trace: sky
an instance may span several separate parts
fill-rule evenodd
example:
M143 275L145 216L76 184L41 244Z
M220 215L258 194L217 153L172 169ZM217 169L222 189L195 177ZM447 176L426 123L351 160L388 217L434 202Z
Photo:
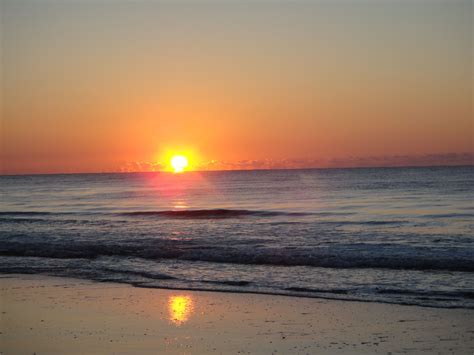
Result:
M127 0L0 0L0 174L161 170L167 156L173 152L189 154L194 169L234 169L314 167L473 164L473 5L471 0L319 0L309 1L287 0L214 0Z

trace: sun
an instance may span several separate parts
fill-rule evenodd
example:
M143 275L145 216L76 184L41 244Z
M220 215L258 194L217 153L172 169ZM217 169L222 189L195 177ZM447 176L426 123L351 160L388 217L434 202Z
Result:
M188 160L185 156L181 155L174 155L171 159L170 163L174 173L180 173L184 171L188 166Z

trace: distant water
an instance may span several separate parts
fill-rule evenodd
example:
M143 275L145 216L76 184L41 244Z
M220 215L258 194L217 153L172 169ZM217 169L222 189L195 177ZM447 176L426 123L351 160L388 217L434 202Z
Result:
M172 174L166 173L46 175L0 177L0 273L35 273L128 283L136 286L149 287L250 292L447 307L474 308L474 167L452 167L448 168L407 168L247 171Z

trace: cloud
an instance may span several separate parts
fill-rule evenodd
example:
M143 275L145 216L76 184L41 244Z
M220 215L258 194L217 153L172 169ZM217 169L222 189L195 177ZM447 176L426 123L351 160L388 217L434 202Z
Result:
M149 162L137 161L135 162L129 162L125 164L120 168L120 172L147 172L160 171L164 169L164 165L158 162Z
M293 169L316 168L340 168L363 167L391 167L414 166L443 166L466 165L474 165L474 153L466 152L464 153L448 153L432 154L410 155L395 155L373 156L360 157L358 156L340 157L324 159L271 159L228 161L213 160L201 163L194 169L203 171L220 170L244 170L267 169ZM164 169L164 165L159 163L147 162L132 162L125 165L119 170L123 172L133 172L160 171Z

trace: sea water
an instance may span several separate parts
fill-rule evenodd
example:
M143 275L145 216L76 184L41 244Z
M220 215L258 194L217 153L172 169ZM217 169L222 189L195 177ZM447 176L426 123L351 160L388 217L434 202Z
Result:
M434 167L430 168L378 168L242 171L167 173L72 174L58 175L0 176L0 272L54 275L131 284L138 287L147 287L257 293L395 303L439 307L474 308L474 167Z

